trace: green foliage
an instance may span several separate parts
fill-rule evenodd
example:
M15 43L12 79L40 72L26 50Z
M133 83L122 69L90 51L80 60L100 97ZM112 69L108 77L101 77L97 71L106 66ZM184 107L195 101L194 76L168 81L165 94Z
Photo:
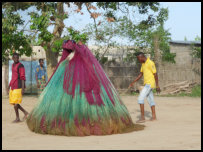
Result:
M138 93L134 91L134 93L133 91L130 95L136 96L140 94Z
M108 60L108 58L106 57L101 57L100 62L101 64L105 64Z
M60 49L61 51L61 47L63 43L64 39L58 39L60 40L55 40L53 43L52 51L55 52L59 52Z
M191 45L192 51L191 55L195 58L197 58L201 59L201 46L195 46L195 44L193 44ZM201 41L201 37L197 36L196 35L195 41Z
M165 21L168 20L168 9L162 8L161 8L159 13L157 17L157 22L162 26L163 26Z
M38 30L43 31L45 27L46 29L48 26L49 21L48 17L51 16L47 14L49 13L47 13L43 15L39 15L38 13L32 12L30 14L32 26L31 24L30 29L33 30Z
M55 38L54 34L53 34L47 30L51 22L50 20L51 16L55 11L53 10L55 6L55 5L48 4L50 5L49 10L48 12L43 12L43 14L42 15L38 15L40 14L34 12L30 13L31 21L32 25L31 23L30 29L33 30L35 30L40 33L38 35L38 40L37 44L43 46L46 52L49 48L48 47L52 41L54 38L54 40L51 46L51 51L56 52L58 52L62 50L61 45L62 47L63 41L67 39L67 37L59 38ZM66 15L65 15L64 18L68 16ZM57 17L57 15L54 16Z
M130 49L132 50L127 51L127 57L126 61L137 62L136 57L136 53L141 51L151 55L151 58L155 57L154 56L154 43L153 39L156 34L159 38L159 48L161 52L162 57L162 61L171 62L171 63L175 63L175 58L176 54L174 53L170 53L170 48L169 41L171 40L169 32L162 27L164 26L160 26L155 29L150 29L138 31L137 33L129 33L133 35L130 38L132 42L135 37L135 41L136 40L134 44L137 47L134 49ZM137 38L136 36L137 34Z
M96 41L95 45L97 46L102 44L106 46L113 44L112 46L116 47L121 48L113 38L116 37L124 38L128 38L130 42L134 42L135 49L127 50L127 56L123 61L129 62L133 61L137 62L135 55L137 51L145 51L153 57L154 53L154 46L153 40L154 34L158 34L160 39L160 49L162 52L164 61L175 62L174 57L176 56L170 53L169 44L170 34L167 30L163 29L163 24L168 18L168 9L160 8L159 3L157 2L97 2L97 6L106 10L107 10L105 17L112 17L117 20L112 23L102 20L100 24L95 31L95 25L90 25L86 28L89 33L90 37ZM135 12L130 12L130 8L132 10L138 10L138 15L147 14L147 16L143 17L139 22L135 21L131 18L128 17L130 13L132 14ZM103 48L99 47L96 51L97 52L96 56L100 58L103 56L98 54L99 51L101 55L101 53ZM119 17L115 15L115 10L124 12ZM153 15L148 12L157 12L157 15L153 14ZM103 52L108 53L108 50ZM111 49L108 46L107 49Z
M66 40L70 39L70 37L68 36L64 36L66 37L63 37L59 39L54 41L52 47L52 51L54 52L58 52L63 49L61 48L63 47L61 47L65 39Z
M164 23L168 18L168 9L162 8L160 8L160 9L155 21L154 21L150 25L150 22L145 20L136 25L130 20L126 17L121 18L120 21L121 23L119 28L121 29L121 36L127 36L131 42L134 42L134 46L136 46L136 50L135 48L134 51L128 51L127 54L128 61L132 61L136 62L136 55L135 57L136 52L141 51L150 54L152 59L154 56L154 35L158 36L158 42L160 51L161 49L162 61L168 62L175 63L175 58L176 54L172 53L170 53L170 47L169 42L171 39L171 35L168 30L163 29Z
M97 2L97 6L100 8L107 9L117 10L122 8L122 6L130 6L137 7L139 11L140 14L144 14L148 13L149 9L150 9L155 12L157 12L159 8L159 3L157 2Z
M39 15L38 13L32 12L31 14L30 12L31 21L29 21L33 24L30 25L30 29L33 30L37 30L35 31L40 32L38 36L39 39L38 44L40 44L42 45L43 41L44 42L46 43L51 41L53 37L53 34L48 31L47 29L49 25L50 21L49 20L51 14L47 13L42 14L44 15Z
M149 48L153 48L152 43L152 37L153 33L157 27L161 26L167 20L168 16L168 10L159 7L159 2L96 2L96 6L104 10L103 15L104 19L101 24L96 25L94 21L94 25L90 25L87 31L81 34L77 31L73 29L67 28L69 33L68 38L75 40L77 43L80 39L85 44L90 38L96 40L96 45L99 46L99 54L96 56L100 59L105 61L104 56L110 48L114 47L121 48L114 38L120 36L118 37L123 38L127 37L130 41L134 42L136 46L141 49ZM68 2L64 3L60 2L11 2L5 2L3 7L9 6L13 6L12 11L20 10L25 10L31 6L36 6L37 11L33 12L29 14L31 18L30 22L31 24L30 28L34 34L33 38L34 40L36 35L37 44L43 46L46 51L50 49L54 52L61 51L60 46L63 42L64 38L61 37L62 33L64 29L63 23L64 19L68 18L67 14L58 8L64 7L65 3L69 8L71 3L76 4L81 11L83 5L88 3L82 2ZM163 59L172 59L168 56L169 52L167 46L167 35L164 35L163 42L164 43L160 43L160 48L162 48L163 52L167 54ZM143 15L141 20L138 22L136 22L129 17L130 14L134 14L134 11L137 11L138 15ZM50 25L54 25L56 31L53 32L53 34L47 30ZM106 18L113 18L113 20L107 22ZM118 16L117 12L122 12L120 16ZM129 12L132 7L133 12ZM101 47L102 45L106 47L105 49ZM154 51L151 51L152 56ZM93 4L91 2L87 4ZM103 50L102 54L101 52L102 48ZM4 35L4 39L6 38Z
M198 36L198 34L195 38L195 41L201 41L201 37Z
M166 52L162 54L162 61L167 61L168 62L175 63L175 58L176 54L174 53Z
M128 4L130 6L135 6L133 7L137 6L140 14L144 14L148 13L150 9L154 12L157 12L159 9L159 3L157 2L126 2L126 4Z
M88 37L87 33L81 33L80 35L80 32L75 30L71 27L69 28L67 28L67 29L69 33L70 39L75 41L78 42L80 41L84 44L88 41Z
M3 10L2 11L2 59L3 65L8 59L10 57L8 56L13 54L13 50L21 55L23 55L30 56L32 52L32 49L30 45L30 39L28 39L27 35L24 34L23 31L19 31L17 30L20 25L23 25L24 21L20 19L22 18L21 17L18 13L14 13L13 10L14 8L11 6L5 6Z
M117 10L118 2L97 2L97 6L100 8L106 9L110 9Z
M159 49L161 50L162 60L163 61L174 63L175 63L175 61L176 53L170 53L170 48L169 41L171 40L171 36L170 38L171 34L167 31L169 30L165 30L162 25L161 27L160 25L160 28L159 26L155 32L158 34L159 38ZM153 46L154 44L152 44L152 48L154 48L154 46Z
M197 47L193 45L192 46L192 51L191 55L195 58L197 58L201 59L201 47Z
M195 97L201 97L201 85L198 85L192 88L192 92L191 92L190 96Z
M25 10L29 8L30 6L35 4L37 2L1 2L2 4L2 8L5 8L12 7L12 10L13 12L19 10Z

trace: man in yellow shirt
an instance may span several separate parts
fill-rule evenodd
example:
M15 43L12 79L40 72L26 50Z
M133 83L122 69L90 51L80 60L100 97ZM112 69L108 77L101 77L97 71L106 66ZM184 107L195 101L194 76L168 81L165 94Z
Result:
M153 94L152 89L156 88L157 93L160 93L160 88L158 84L158 76L157 74L155 65L153 61L148 58L145 57L144 53L140 52L138 52L137 55L136 55L139 62L143 64L142 65L141 68L140 73L136 79L129 85L129 88L133 86L133 84L137 81L143 76L144 76L144 87L140 93L139 97L138 98L138 103L140 104L141 114L141 119L136 122L140 123L145 122L144 111L144 99L147 97L148 102L151 107L152 112L152 116L151 120L156 120L155 107L154 97Z

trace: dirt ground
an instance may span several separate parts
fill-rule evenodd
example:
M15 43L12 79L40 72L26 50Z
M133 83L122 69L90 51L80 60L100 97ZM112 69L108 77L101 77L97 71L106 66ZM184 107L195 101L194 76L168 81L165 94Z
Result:
M25 122L14 124L12 122L15 118L15 114L12 106L8 102L8 98L2 98L2 150L8 150L14 149L29 150L40 149L55 150L62 149L60 150L89 149L108 149L110 150L115 149L119 150L130 149L140 150L145 149L153 150L155 149L159 150L178 149L178 150L183 149L187 150L192 149L196 149L201 150L201 98L181 97L155 97L157 116L158 120L154 122L147 121L143 124L146 126L143 131L137 131L129 133L104 136L71 137L62 136L44 135L34 133L29 130ZM139 119L140 113L139 107L136 96L121 96L130 113L133 120L135 122ZM37 97L33 96L24 96L22 106L30 112L37 102ZM151 115L150 108L146 100L145 109L146 120L150 119ZM21 119L24 115L20 112Z

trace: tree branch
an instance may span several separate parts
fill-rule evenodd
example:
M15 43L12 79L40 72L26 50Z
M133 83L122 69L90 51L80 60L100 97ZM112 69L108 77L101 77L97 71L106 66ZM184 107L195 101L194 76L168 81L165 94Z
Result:
M96 32L96 38L98 34L97 24L96 23L96 19L91 16L92 12L89 10L87 2L85 5L86 5L87 10L90 14L91 18L93 18L94 22L94 24Z
M110 46L109 43L111 39L113 36L114 35L111 35L108 40L108 44L107 47L101 57L100 60L102 59L108 50L109 46Z

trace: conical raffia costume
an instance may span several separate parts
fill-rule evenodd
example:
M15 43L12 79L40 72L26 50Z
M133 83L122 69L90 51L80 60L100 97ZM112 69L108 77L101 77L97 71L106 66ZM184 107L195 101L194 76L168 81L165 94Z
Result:
M56 69L39 98L38 104L35 107L30 114L27 120L27 124L30 130L37 133L48 134L72 136L101 135L129 132L134 130L135 126L132 121L127 109L121 100L113 85L107 76L99 63L89 49L84 45L79 45L69 40L63 44L63 53L61 59L58 64ZM70 54L70 50L75 51L75 56L69 61L65 58Z

